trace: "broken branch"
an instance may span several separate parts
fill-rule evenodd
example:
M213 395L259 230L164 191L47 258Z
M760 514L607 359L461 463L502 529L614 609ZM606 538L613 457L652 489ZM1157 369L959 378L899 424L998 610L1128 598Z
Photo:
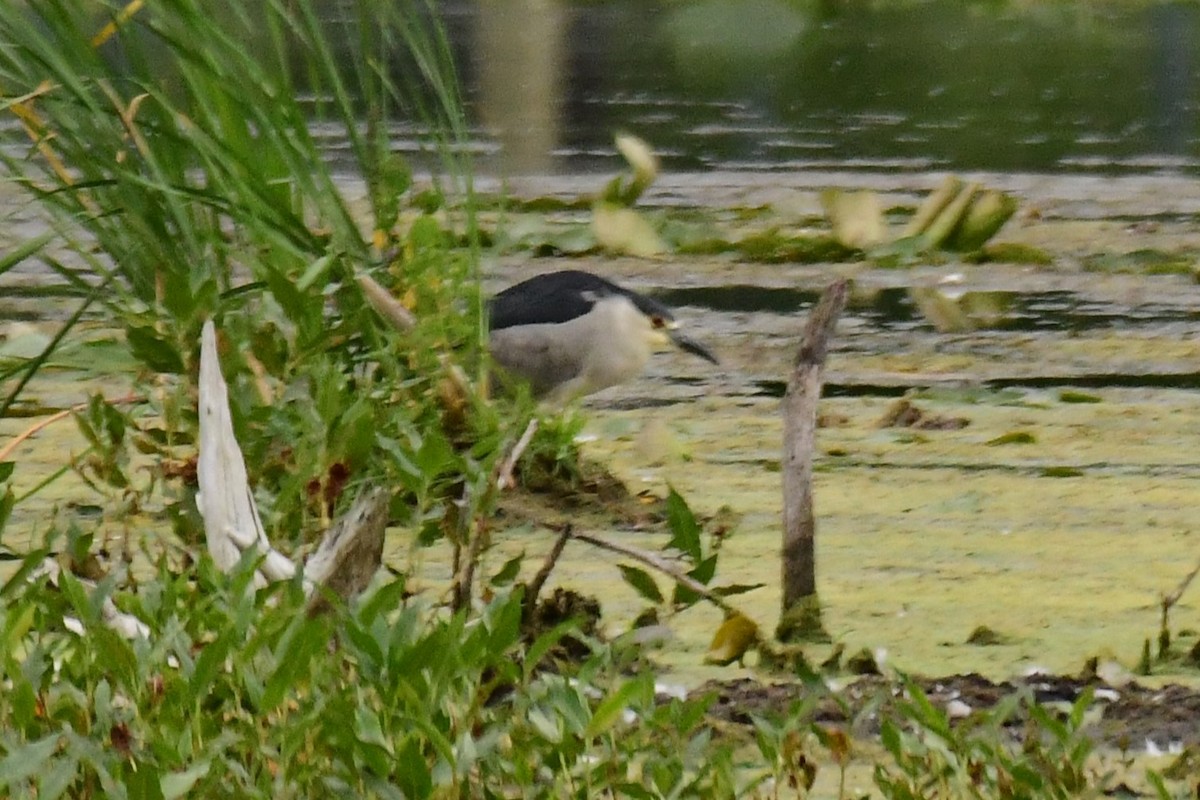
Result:
M682 586L703 597L727 613L742 613L711 589L680 570L670 562L654 553L628 545L616 543L592 534L571 532L572 537L604 549L630 557L670 577Z

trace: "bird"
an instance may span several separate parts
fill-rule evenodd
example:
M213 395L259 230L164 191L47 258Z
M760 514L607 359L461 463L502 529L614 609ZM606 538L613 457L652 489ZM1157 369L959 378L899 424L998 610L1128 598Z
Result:
M587 271L567 270L536 275L497 293L487 304L489 324L489 349L493 360L507 374L527 381L534 396L549 403L564 403L624 382L642 373L653 352L670 344L717 365L719 361L710 350L681 333L670 309L659 302Z

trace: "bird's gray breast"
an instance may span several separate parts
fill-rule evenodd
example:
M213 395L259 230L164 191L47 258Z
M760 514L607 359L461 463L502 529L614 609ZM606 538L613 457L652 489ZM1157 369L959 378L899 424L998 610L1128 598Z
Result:
M581 349L584 342L583 333L587 326L574 320L566 323L525 325L493 331L490 335L490 347L493 359L502 367L528 381L535 396L545 395L555 388L576 378L583 371L587 354Z

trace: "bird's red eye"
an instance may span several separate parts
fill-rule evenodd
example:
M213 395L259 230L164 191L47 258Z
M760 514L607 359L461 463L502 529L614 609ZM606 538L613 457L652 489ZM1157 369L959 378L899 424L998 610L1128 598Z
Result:
M666 325L666 321L663 317L659 316L653 316L651 319L653 328L658 329L664 328Z

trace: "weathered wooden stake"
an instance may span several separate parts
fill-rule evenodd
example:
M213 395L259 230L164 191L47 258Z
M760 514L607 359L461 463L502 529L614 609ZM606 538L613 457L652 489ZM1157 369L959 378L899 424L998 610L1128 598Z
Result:
M817 423L817 407L822 388L822 372L828 349L828 341L847 299L848 285L846 279L840 279L828 287L810 314L793 367L783 402L784 429L782 463L783 510L782 572L782 610L775 637L786 642L804 639L828 639L821 623L820 605L816 589L815 550L815 524L812 495L812 464Z

